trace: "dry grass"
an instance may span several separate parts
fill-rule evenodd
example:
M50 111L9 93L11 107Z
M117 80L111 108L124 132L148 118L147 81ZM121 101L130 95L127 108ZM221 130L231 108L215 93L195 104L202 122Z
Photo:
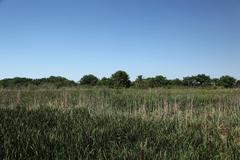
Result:
M181 89L125 90L97 89L72 90L4 90L0 91L0 128L0 154L2 159L238 159L240 156L240 90L232 90Z

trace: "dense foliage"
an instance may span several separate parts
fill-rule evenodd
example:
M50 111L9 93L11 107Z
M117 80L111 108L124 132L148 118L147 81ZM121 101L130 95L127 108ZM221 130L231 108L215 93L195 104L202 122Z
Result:
M0 88L14 88L31 87L45 87L50 88L54 87L56 88L67 87L76 86L76 83L73 81L67 79L63 77L56 77L52 76L48 78L37 79L23 78L15 77L17 78L8 79L4 79L0 81Z
M145 88L172 87L220 87L229 88L240 87L240 80L235 79L234 77L228 76L223 76L219 78L213 78L213 79L209 76L204 74L200 74L195 76L189 76L185 77L181 80L182 79L175 79L171 80L161 75L145 78L141 75L138 76L135 81L131 82L128 74L124 71L118 71L109 78L105 77L101 78L103 79L98 79L95 75L89 74L91 75L84 75L78 83L67 79L63 77L52 77L39 79L21 78L18 77L10 79L6 79L0 80L0 88L19 88L34 87L55 88L79 86L90 86L88 87L97 86L102 86L112 88L130 88L128 87L145 89Z
M211 84L211 80L210 76L207 76L203 74L200 74L200 75L189 77L185 77L183 80L183 84L187 86L191 86L193 87L200 86L204 86L202 87L206 86L210 86Z
M223 86L227 88L230 88L236 85L237 83L236 84L236 79L232 77L228 76L223 76L219 79L219 83L218 81L219 85Z
M98 80L99 79L95 76L91 74L90 75L86 75L82 77L80 81L80 85L88 85L93 86L97 84Z
M124 71L118 71L112 75L111 80L114 88L129 88L131 86L131 82L128 74Z

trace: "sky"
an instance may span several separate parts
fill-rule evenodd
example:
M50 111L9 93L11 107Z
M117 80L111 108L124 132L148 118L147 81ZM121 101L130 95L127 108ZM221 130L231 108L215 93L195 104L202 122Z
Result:
M240 79L240 0L41 0L37 1L29 0L0 0L0 79L15 77L22 77L39 78L51 76L62 76L77 81L85 74L94 74L100 78L105 76L110 77L112 73L118 70L123 70L127 71L132 79L135 79L137 75L143 75L147 77L158 75L164 75L170 79L183 77L203 73L215 77L219 77L223 75L229 75L234 77Z

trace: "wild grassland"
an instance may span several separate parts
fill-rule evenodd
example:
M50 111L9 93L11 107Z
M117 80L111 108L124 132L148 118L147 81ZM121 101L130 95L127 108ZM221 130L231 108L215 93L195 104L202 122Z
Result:
M107 89L64 89L60 90L0 90L0 159L110 159L222 159L240 159L240 90L234 89L211 90L203 89L157 89L147 90L125 89L121 90Z

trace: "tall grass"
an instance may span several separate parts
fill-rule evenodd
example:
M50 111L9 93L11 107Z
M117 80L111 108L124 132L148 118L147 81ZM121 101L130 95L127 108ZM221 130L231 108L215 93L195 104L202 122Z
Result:
M239 159L240 155L240 90L173 89L162 89L142 90L128 89L130 90L99 89L66 89L64 90L4 90L0 91L0 159L116 159L224 159Z

